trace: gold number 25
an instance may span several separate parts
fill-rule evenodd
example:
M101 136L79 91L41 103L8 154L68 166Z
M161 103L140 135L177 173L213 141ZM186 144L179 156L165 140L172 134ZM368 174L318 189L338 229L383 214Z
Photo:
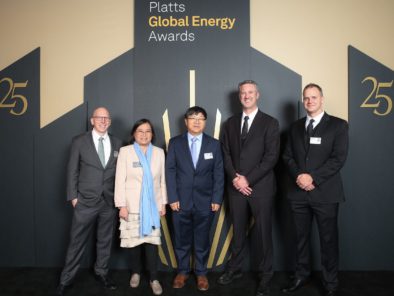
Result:
M376 78L371 76L368 76L363 79L362 83L366 82L367 81L371 81L373 85L372 91L370 93L360 106L362 108L375 108L373 112L376 115L380 116L384 116L390 113L392 109L392 98L387 95L380 93L381 88L388 88L392 87L393 83L393 79L391 82L380 82L378 83ZM382 100L386 101L387 105L385 112L380 113L377 109L379 106ZM372 98L378 101L374 103L370 102L371 97Z
M23 114L27 111L28 104L27 100L25 96L19 94L15 94L15 90L18 88L23 88L27 86L28 81L20 83L14 83L12 79L7 77L0 80L0 84L4 83L8 83L8 90L5 95L1 98L0 99L0 108L11 108L10 113L18 116ZM19 112L16 112L15 109L17 102L19 102L22 104Z

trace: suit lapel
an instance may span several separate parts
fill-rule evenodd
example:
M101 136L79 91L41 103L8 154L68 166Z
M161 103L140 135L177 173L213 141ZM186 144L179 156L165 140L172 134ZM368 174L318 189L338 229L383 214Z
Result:
M259 109L255 116L247 134L247 136L245 140L244 145L248 142L249 138L253 138L253 134L261 127L261 122L263 119L263 115L261 111ZM242 113L239 119L239 130L241 126L242 115ZM240 137L241 137L241 132L239 132L239 137L240 147L242 148Z
M241 150L241 127L242 113L239 113L234 122L235 122L235 126L231 127L237 132L237 137L236 135L235 140L238 142L234 144L236 145L234 146L239 147L239 150Z
M114 160L114 150L115 152L114 142L111 135L108 134L108 137L110 141L110 147L111 147L110 151L110 155L107 164L106 162L106 167L109 167L109 164L113 162Z
M185 153L185 157L189 163L189 164L194 170L194 166L193 162L189 145L187 133L185 133L182 140L182 149Z
M102 165L95 146L93 139L92 131L90 131L87 135L88 148L91 152L90 153L95 161L97 166L102 168L103 167Z
M196 168L196 170L200 168L203 163L204 155L205 152L210 152L206 150L208 149L207 148L209 143L209 140L207 136L203 133L202 138L201 148L200 151Z
M299 121L299 126L297 129L298 133L298 137L296 138L303 139L303 146L305 151L307 152L309 148L308 137L306 133L305 122L306 124L306 117L303 118L303 119Z
M315 136L321 136L322 132L326 129L325 128L329 121L329 115L326 113L325 112L321 120L317 126L316 125L315 130L313 134Z

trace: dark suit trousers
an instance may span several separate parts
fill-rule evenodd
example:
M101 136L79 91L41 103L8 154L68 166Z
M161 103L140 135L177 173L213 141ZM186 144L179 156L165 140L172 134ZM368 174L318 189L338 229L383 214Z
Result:
M195 262L194 273L197 275L204 275L208 272L206 267L210 248L209 239L209 235L212 219L214 215L211 210L200 211L194 208L187 211L181 209L179 212L173 212L173 219L175 239L175 252L177 259L179 273L188 274L190 271L190 262L192 247L194 247L194 255Z
M157 280L157 274L158 252L158 246L153 244L143 243L143 244L130 248L131 258L131 267L132 273L136 273L141 274L143 268L142 259L143 257L142 250L144 250L145 260L147 269L150 275L150 281Z
M315 215L320 241L321 263L322 267L323 283L326 289L331 290L336 290L338 283L338 259L339 255L338 248L338 229L337 225L338 209L338 203L316 203L307 201L305 202L290 202L296 228L297 247L296 268L296 278L305 279L309 277L311 272L310 255L310 234L313 217Z
M257 265L258 270L263 279L267 282L269 282L273 275L273 252L272 229L272 214L273 198L267 198L258 202L258 208L256 203L252 202L250 197L244 197L240 194L235 193L235 194L230 195L230 213L233 225L233 238L231 246L231 259L228 265L228 270L233 271L242 270L242 267L245 256L246 241L246 237L250 223L251 214L254 218L254 227L256 228L251 231L251 242L253 250L260 250L261 254L256 254L252 256L258 260ZM257 195L251 198L259 198Z
M108 272L108 263L111 251L115 223L116 209L112 206L108 205L103 199L100 203L92 207L88 207L78 202L74 210L70 235L70 240L68 248L64 267L61 275L60 282L61 284L68 285L72 282L80 266L81 260L89 237L95 225L97 221L96 261L94 268L95 273L99 275L106 275Z

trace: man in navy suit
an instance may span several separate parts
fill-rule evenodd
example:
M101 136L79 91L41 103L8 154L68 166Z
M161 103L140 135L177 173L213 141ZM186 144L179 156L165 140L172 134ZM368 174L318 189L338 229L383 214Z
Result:
M210 247L209 238L210 227L214 213L218 211L222 202L224 182L224 172L220 142L204 133L206 123L207 113L203 108L195 106L188 109L184 116L187 132L171 139L169 145L166 163L166 176L168 200L173 212L173 219L175 239L175 252L178 264L178 273L173 282L173 288L182 288L185 284L190 272L190 260L192 247L194 251L194 257L195 261L194 272L197 278L197 286L199 290L204 291L210 287L207 277L207 261Z
M316 84L308 84L303 91L303 103L307 116L295 122L290 129L287 143L283 158L289 172L288 197L294 219L296 231L297 249L295 278L283 291L288 293L296 290L308 282L311 273L309 243L310 232L313 219L315 217L319 234L320 241L323 284L326 290L326 296L336 295L338 286L338 229L337 224L339 203L344 201L344 194L340 171L346 160L348 149L348 125L346 121L328 114L323 111L323 103L324 99L321 87Z
M95 109L90 120L93 127L92 131L81 134L73 139L67 169L67 200L71 202L74 209L69 244L66 256L65 265L61 274L60 281L56 294L63 295L68 287L73 281L80 265L87 241L93 230L96 223L97 225L96 259L94 270L96 278L108 289L112 290L116 289L116 285L108 276L108 263L110 256L114 230L116 223L115 219L117 212L114 206L114 182L117 156L122 143L118 138L114 137L107 132L111 124L110 114L106 108L102 107Z

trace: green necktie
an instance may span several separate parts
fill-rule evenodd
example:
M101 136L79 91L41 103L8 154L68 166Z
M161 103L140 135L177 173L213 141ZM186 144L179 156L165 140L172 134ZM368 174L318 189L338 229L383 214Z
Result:
M103 167L105 167L105 160L104 147L103 142L104 138L102 137L99 138L98 147L98 155Z

